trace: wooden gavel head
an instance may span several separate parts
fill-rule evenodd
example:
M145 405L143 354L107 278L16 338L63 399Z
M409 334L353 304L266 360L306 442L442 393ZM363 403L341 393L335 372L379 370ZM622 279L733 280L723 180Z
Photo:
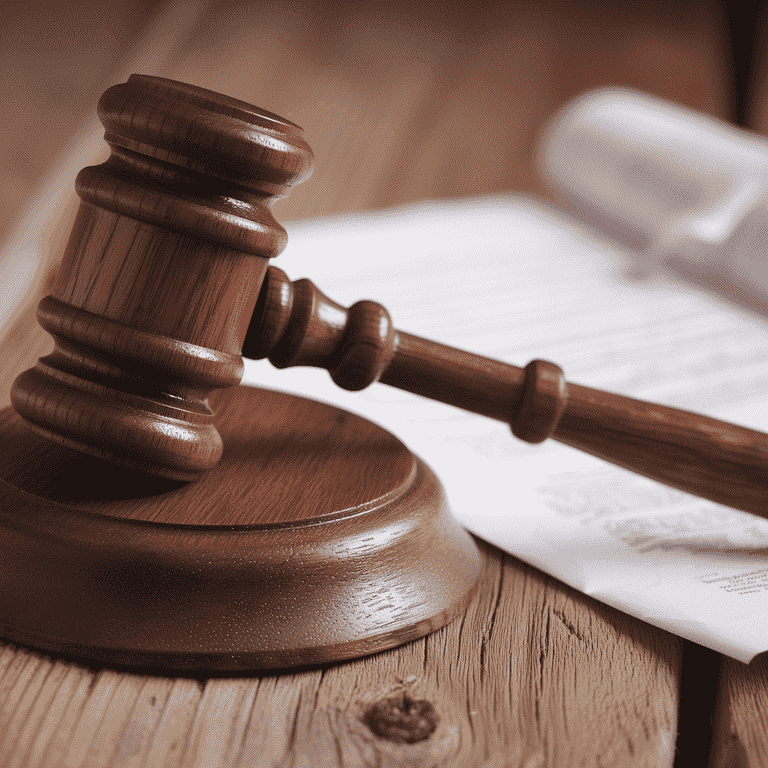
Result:
M173 479L188 480L217 464L223 448L207 399L212 391L239 383L243 370L241 349L269 260L284 248L287 234L270 213L270 204L311 174L313 156L299 127L275 115L208 90L160 78L132 74L127 82L106 90L97 108L112 155L101 165L83 169L75 184L82 201L52 294L40 301L38 321L55 339L55 350L17 378L11 392L13 406L35 432L64 446Z

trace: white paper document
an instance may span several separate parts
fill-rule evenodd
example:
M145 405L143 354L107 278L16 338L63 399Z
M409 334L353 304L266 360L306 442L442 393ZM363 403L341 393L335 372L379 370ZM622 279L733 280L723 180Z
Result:
M721 418L768 432L768 320L661 274L637 273L630 258L537 202L515 197L488 197L288 224L289 246L275 262L293 278L308 277L331 298L346 306L368 298L386 305L400 330L521 366L537 357L561 365L569 381ZM391 430L436 470L444 485L455 515L475 534L579 590L643 620L745 662L768 648L768 521L661 485L549 440L537 447L516 440L506 425L378 384L356 394L336 388L325 371L310 369L277 370L263 361L247 362L244 382L298 393L355 411Z

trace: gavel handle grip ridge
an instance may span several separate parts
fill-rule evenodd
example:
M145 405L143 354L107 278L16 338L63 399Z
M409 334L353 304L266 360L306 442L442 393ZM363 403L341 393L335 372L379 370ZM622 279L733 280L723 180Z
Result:
M534 444L550 438L689 493L768 518L768 435L692 413L564 382L562 369L552 363L535 359L523 369L394 330L388 311L376 302L362 301L347 309L327 298L308 280L291 281L280 269L269 267L243 347L243 356L254 359L268 358L276 367L309 366L328 369L334 381L344 389L359 390L376 381L511 424L513 435Z

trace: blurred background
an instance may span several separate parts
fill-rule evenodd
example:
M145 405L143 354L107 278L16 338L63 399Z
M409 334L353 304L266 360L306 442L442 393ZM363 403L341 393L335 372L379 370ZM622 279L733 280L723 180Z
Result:
M760 132L768 131L768 56L762 6L701 0L694 2L525 2L521 0L376 2L312 1L247 2L142 0L91 2L7 2L0 4L0 134L0 285L4 307L0 345L4 366L0 391L4 397L15 374L34 360L48 341L36 328L33 309L64 246L76 208L73 181L78 170L107 156L94 108L103 89L136 71L179 79L249 101L301 124L316 155L315 175L274 208L279 221L387 207L433 198L451 198L498 192L544 194L531 150L550 116L576 94L603 85L633 87Z

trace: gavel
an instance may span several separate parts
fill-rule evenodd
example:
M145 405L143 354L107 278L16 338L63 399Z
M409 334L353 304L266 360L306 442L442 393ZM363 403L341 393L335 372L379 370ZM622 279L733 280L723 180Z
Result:
M238 384L243 372L242 357L267 358L278 368L301 365L325 368L340 387L358 391L377 381L508 423L516 437L534 444L551 438L690 493L749 512L768 516L768 435L692 413L566 383L560 367L538 359L521 368L438 344L395 329L386 308L366 300L346 309L326 297L307 279L292 283L281 270L267 265L286 245L286 233L269 212L271 204L311 174L313 156L300 127L273 114L208 90L160 78L135 75L104 93L97 108L112 153L104 164L82 170L75 184L82 201L53 291L38 306L39 323L55 338L54 351L15 379L11 403L33 431L61 445L164 477L188 482L218 463L223 447L208 400L211 392Z

